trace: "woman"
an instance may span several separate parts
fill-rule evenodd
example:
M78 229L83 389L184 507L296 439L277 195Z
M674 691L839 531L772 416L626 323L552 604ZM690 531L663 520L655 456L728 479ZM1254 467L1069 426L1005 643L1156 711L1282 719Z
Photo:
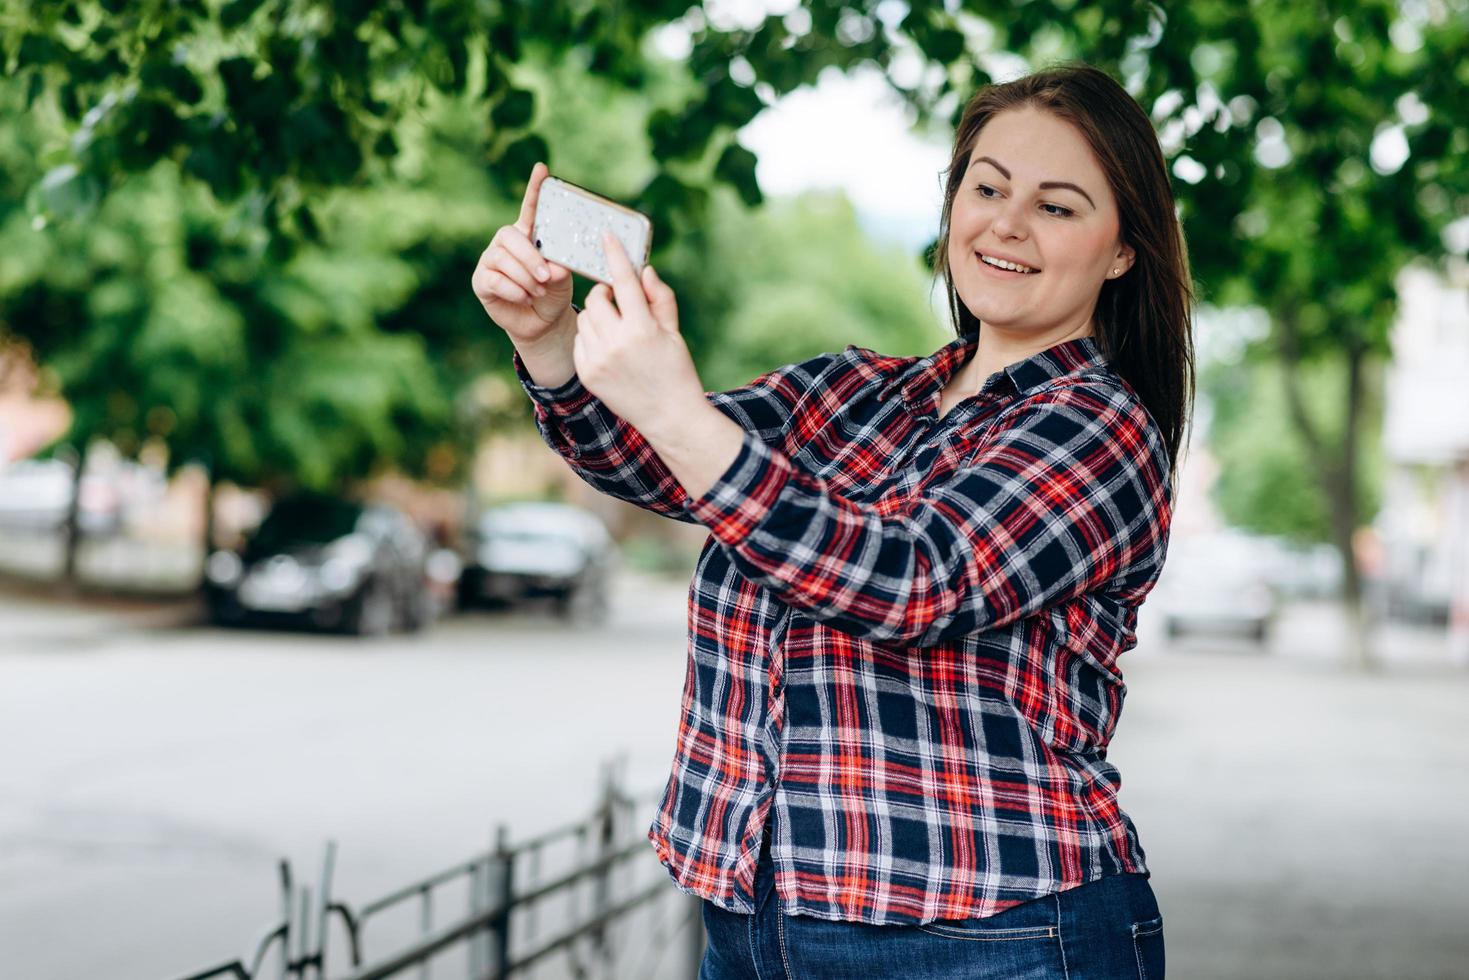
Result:
M690 654L674 770L648 836L679 887L703 898L708 942L701 978L1162 977L1162 924L1136 830L1115 799L1120 780L1105 754L1126 691L1116 660L1135 643L1136 610L1157 579L1166 552L1174 471L1193 390L1189 272L1163 157L1146 114L1110 76L1084 65L1070 65L983 89L968 106L955 138L937 253L959 336L927 358L889 357L855 346L778 369L735 391L705 394L679 333L674 295L649 266L639 277L614 239L605 241L616 284L594 286L579 314L570 305L570 273L542 260L528 237L543 166L535 167L518 222L499 230L474 273L475 294L516 343L516 367L545 440L594 488L710 531L690 591Z

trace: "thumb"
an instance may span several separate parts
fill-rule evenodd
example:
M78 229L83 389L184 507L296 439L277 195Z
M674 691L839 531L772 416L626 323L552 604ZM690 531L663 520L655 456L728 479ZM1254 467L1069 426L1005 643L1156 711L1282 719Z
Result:
M663 329L677 333L679 328L676 300L673 290L661 280L651 265L646 265L643 270L643 286L649 302L649 308L656 321Z

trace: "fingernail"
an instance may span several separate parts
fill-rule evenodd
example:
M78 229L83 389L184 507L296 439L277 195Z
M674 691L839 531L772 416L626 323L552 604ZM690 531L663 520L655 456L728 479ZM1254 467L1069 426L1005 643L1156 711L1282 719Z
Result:
M550 271L547 266L542 265L537 268L536 275L541 281L547 281L550 275Z

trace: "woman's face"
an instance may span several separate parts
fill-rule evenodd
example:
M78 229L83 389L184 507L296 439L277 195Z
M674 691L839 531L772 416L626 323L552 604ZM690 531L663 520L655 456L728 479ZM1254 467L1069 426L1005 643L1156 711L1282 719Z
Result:
M977 136L962 183L951 208L948 248L952 280L961 300L984 325L1044 342L1093 333L1091 319L1103 281L1117 268L1125 275L1133 260L1133 250L1119 241L1119 217L1108 183L1088 144L1076 127L1046 111L1028 107L995 114ZM980 256L1013 261L1034 271L1009 271L986 264Z

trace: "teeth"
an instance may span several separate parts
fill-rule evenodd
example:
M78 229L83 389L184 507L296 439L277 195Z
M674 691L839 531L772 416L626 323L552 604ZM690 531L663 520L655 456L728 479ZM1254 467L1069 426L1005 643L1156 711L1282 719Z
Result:
M985 255L981 255L981 260L987 264L1003 269L1025 273L1029 273L1036 271L1028 267Z

